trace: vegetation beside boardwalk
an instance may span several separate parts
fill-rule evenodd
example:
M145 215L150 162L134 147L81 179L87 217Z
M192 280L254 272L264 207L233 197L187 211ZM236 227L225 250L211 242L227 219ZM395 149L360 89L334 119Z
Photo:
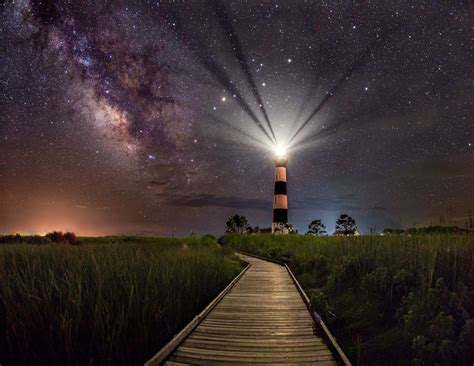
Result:
M472 365L474 361L474 260L474 236L466 235L422 236L398 236L322 237L291 235L242 235L230 234L219 239L222 244L240 251L258 255L285 262L289 265L310 298L314 308L321 314L342 347L354 364L367 365Z
M221 248L211 236L200 238L173 239L169 238L110 237L104 238L80 238L81 245L52 244L40 237L26 237L22 242L17 236L15 244L7 244L5 239L0 247L0 361L2 365L42 364L57 365L89 365L110 364L135 365L142 364L153 355L211 301L243 268L242 263L234 257L231 250ZM42 245L21 245L34 243Z

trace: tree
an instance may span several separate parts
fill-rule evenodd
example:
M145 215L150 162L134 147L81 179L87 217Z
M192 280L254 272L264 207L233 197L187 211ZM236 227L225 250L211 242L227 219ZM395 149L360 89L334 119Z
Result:
M226 233L238 233L240 234L248 232L250 227L248 224L248 221L245 216L241 216L237 214L235 214L228 219L226 223Z
M72 232L68 232L64 233L60 231L56 231L45 234L45 237L56 243L61 243L65 244L68 243L72 245L77 245L81 243L77 240L76 234Z
M308 229L309 229L307 233L310 234L317 236L323 235L326 234L326 229L325 225L321 222L321 219L315 219L308 225Z
M64 242L65 240L63 232L59 231L55 231L48 233L44 236L48 238L53 242L57 243L61 242Z
M68 242L72 245L77 245L81 243L78 241L76 236L75 233L71 232L68 232L64 233L64 240Z
M336 224L336 233L339 234L348 235L352 235L356 233L357 228L355 220L353 218L346 214L341 214L339 218L337 219Z

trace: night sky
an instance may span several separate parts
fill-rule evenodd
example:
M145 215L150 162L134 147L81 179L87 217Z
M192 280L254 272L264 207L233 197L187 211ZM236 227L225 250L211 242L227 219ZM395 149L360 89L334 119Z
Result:
M288 147L289 221L302 232L313 218L321 218L331 233L337 216L344 212L354 217L362 233L385 228L444 223L463 226L474 202L474 7L467 2L401 1L373 1L361 6L348 1L107 1L2 1L0 5L0 233L44 233L50 230L71 230L80 235L129 234L187 235L191 232L222 234L227 217L234 213L246 215L252 225L271 226L275 143Z

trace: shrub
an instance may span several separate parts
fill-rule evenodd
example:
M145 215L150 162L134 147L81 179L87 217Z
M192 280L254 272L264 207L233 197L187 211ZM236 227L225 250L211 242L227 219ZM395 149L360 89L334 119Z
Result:
M68 232L64 233L60 231L55 231L49 233L45 235L51 242L58 243L67 243L73 245L79 245L80 243L77 239L76 235L72 232Z
M200 240L202 244L216 244L217 242L216 237L210 234L205 234L207 235L202 236Z
M362 280L361 287L364 292L370 297L377 298L375 299L385 296L389 292L392 285L392 278L387 268L385 267L379 267L371 272L365 275Z
M57 243L64 242L65 240L65 238L63 232L59 231L55 231L53 232L47 233L45 236L51 240L53 242Z
M324 315L324 308L337 315L326 320L328 325L349 357L354 363L366 365L379 365L383 364L400 365L416 364L423 365L441 364L472 365L474 360L474 242L471 235L427 235L428 232L435 232L439 228L432 228L417 233L424 235L397 235L352 237L276 236L268 235L238 236L225 236L221 240L225 245L241 251L287 262L310 297L315 308Z
M68 242L68 243L72 245L76 245L80 244L76 237L75 233L71 232L66 232L64 235L64 240Z
M306 291L308 297L311 303L312 307L317 313L323 317L327 317L329 308L327 295L320 289L311 289Z
M0 244L40 244L38 245L44 244L48 244L52 242L49 238L37 235L29 235L23 236L19 234L14 234L16 235L6 235L0 236Z

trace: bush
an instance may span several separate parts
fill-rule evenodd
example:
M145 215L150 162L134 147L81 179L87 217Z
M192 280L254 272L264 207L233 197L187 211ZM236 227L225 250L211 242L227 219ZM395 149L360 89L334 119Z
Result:
M68 243L72 245L76 245L80 244L76 237L76 235L72 232L66 232L64 235L64 240L68 242Z
M77 239L76 235L72 232L68 232L64 233L60 231L55 231L49 233L45 235L51 242L58 243L67 243L73 245L79 245L80 243Z
M49 238L37 235L31 235L23 236L19 234L14 234L16 235L8 235L0 236L0 244L39 244L37 245L45 244L49 244L52 242Z
M216 244L217 242L216 237L210 234L205 234L207 235L202 236L200 241L204 244Z
M57 243L64 242L65 240L64 234L60 231L56 231L48 233L45 236L51 240L52 242Z
M376 301L383 300L386 296L391 294L392 283L393 283L392 277L386 267L379 267L371 272L365 275L362 280L361 287L362 290L371 301Z
M324 318L324 317L328 317L328 309L329 311L328 299L327 295L320 289L311 289L306 291L308 297L311 303L313 309L320 315Z
M438 230L432 227L421 235L398 235L347 237L281 236L264 235L242 236L224 236L220 242L237 250L287 262L310 297L314 307L323 317L330 312L337 316L326 319L327 323L348 356L357 364L370 365L406 365L410 364L431 365L472 365L474 361L474 279L474 241L470 235L427 235L426 232Z

